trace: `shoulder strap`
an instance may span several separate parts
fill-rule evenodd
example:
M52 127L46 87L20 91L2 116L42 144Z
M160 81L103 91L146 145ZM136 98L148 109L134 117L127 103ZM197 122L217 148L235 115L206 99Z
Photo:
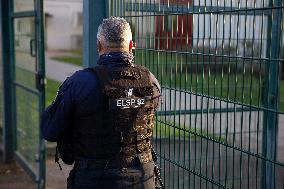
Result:
M94 71L98 78L99 82L99 86L102 92L104 93L105 91L110 89L111 88L111 84L114 79L114 75L113 71L108 68L105 66L97 66L93 68Z
M111 78L111 73L108 69L107 67L103 66L95 66L97 67L93 67L93 70L96 74L101 84L111 81L112 77Z

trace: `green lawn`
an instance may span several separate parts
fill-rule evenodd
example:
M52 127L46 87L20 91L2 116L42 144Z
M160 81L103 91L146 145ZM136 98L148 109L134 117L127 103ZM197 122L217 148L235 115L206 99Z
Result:
M72 54L77 55L82 57L83 55L83 54L82 50L69 50L71 51L66 51Z
M56 56L58 57L54 57L51 59L66 63L68 63L78 66L83 66L83 62L82 57L78 57L62 56Z
M58 89L61 84L62 83L49 79L47 79L46 92L46 97L45 102L46 106L50 105L55 98Z
M82 50L73 50L69 51L64 51L70 54L73 54L69 56L65 55L67 56L60 56L52 57L53 60L56 60L61 62L68 63L78 66L83 66L83 57Z
M15 116L16 114L17 132L17 149L34 168L36 168L36 166L34 154L36 154L38 150L39 138L39 95L31 93L25 90L20 87L16 87L16 111ZM23 69L17 66L15 70L16 82L20 83L33 89L35 89L35 74L27 69ZM54 99L56 95L57 90L61 83L48 79L47 78L46 93L46 105L49 105Z
M192 137L196 140L200 140L205 138L209 138L220 142L226 142L226 140L222 135L214 134L210 133L203 129L197 128L187 125L180 125L171 121L166 121L166 122L159 120L159 117L157 117L155 123L153 131L153 135L154 137L171 138L175 138L188 139Z

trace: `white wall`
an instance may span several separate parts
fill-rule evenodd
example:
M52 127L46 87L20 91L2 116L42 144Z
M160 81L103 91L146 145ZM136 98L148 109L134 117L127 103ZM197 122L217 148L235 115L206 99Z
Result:
M75 35L82 35L82 26L78 28L76 21L76 13L82 12L83 6L83 0L44 0L44 6L45 12L52 16L48 17L46 21L46 28L47 46L49 50L66 49L72 49L72 42L71 38Z

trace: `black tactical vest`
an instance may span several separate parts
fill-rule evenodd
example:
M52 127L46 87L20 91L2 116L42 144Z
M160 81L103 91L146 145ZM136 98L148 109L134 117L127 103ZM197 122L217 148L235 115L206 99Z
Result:
M94 70L99 79L103 100L100 105L99 111L94 114L84 118L76 119L74 130L74 147L75 157L89 158L101 160L102 159L108 159L116 157L133 157L143 152L150 151L151 147L150 140L152 134L155 105L153 100L154 90L150 78L150 72L144 67L135 65L115 68L109 68L105 66L98 66L94 68Z

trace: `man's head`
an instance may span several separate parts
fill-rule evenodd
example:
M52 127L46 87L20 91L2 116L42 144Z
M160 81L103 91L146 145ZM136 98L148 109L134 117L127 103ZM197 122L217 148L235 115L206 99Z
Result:
M131 29L129 24L124 18L116 17L109 17L111 18L104 19L101 25L99 26L97 36L97 45L98 51L100 55L109 52L117 51L130 52L132 51L133 42L132 41L132 34Z

